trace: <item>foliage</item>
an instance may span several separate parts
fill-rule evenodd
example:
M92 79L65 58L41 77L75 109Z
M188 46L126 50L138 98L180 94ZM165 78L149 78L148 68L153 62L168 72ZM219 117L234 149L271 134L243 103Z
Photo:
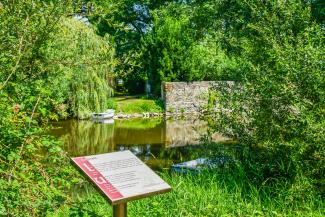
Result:
M92 28L79 21L72 19L62 19L60 23L60 29L55 36L56 38L49 46L47 50L47 57L51 63L50 70L56 75L56 79L51 80L53 87L58 88L53 91L56 95L60 94L65 101L63 103L67 104L71 114L75 117L82 118L88 117L91 112L100 112L106 110L109 98L114 92L107 82L113 79L114 69L116 62L114 58L115 51L109 43L109 37L103 38L95 34Z
M232 92L222 90L209 101L218 102L229 110L222 110L211 123L219 130L237 139L240 144L264 150L255 155L243 155L239 164L233 170L195 177L165 176L175 188L175 192L163 197L140 201L131 206L130 211L145 216L164 215L175 216L176 212L183 216L211 215L302 215L322 215L325 169L324 133L325 128L324 35L324 3L320 0L265 1L251 0L241 1L237 0L149 1L94 1L99 9L88 16L97 29L98 37L92 28L67 17L73 13L75 5L81 3L59 0L23 0L17 1L3 0L0 4L0 87L0 215L29 216L60 214L62 210L77 215L87 213L81 205L85 200L87 208L98 214L107 214L107 207L98 195L93 198L83 197L79 203L65 193L74 184L81 181L56 140L44 135L49 121L71 116L83 118L92 111L101 111L111 104L108 97L113 93L107 82L115 71L126 78L126 83L135 90L148 80L154 86L153 91L158 94L160 81L184 81L218 79L231 79L239 82ZM162 112L161 102L141 99L117 102L117 110L124 112ZM94 137L103 135L103 130L96 127ZM106 129L104 138L110 138L111 132ZM79 135L83 142L89 139Z
M113 98L109 98L111 99L108 99L107 104L107 108L110 109L114 109L114 111L117 107L117 105L114 99Z
M159 93L161 81L190 81L209 80L234 78L232 75L236 66L234 61L227 57L217 41L219 35L215 32L198 36L197 32L199 27L193 22L193 16L188 14L194 14L196 9L193 5L189 4L171 3L163 8L160 8L152 12L153 20L153 28L143 39L142 53L140 61L147 75L150 82L154 87L154 93Z
M1 108L0 125L0 166L1 185L0 192L0 215L27 216L40 215L58 208L62 202L67 200L64 191L74 181L67 183L67 178L72 170L67 166L67 160L58 143L44 135L44 131L39 127L38 122L45 121L54 115L48 106L54 107L55 103L51 99L51 90L46 86L49 75L44 58L44 49L56 30L56 25L65 9L70 7L63 2L59 1L46 2L23 0L18 3L11 1L3 1L3 8L0 12L0 38L1 42L0 71L1 84L0 89L0 104Z
M19 108L31 114L34 107L35 108L34 115L51 117L56 115L52 109L57 107L56 102L51 100L52 92L46 87L50 79L51 75L48 70L45 58L46 43L53 37L53 33L57 30L56 25L59 21L61 14L64 13L64 8L69 6L60 1L55 1L51 3L45 2L38 2L31 5L31 1L25 0L16 5L10 1L3 1L4 6L0 13L0 19L1 30L0 35L1 39L0 68L0 76L1 84L0 89L2 96L8 99L11 105L16 103Z
M169 1L165 2L157 1L144 1L140 3L136 1L113 1L109 3L105 1L101 3L97 3L102 11L106 11L103 16L97 14L91 15L91 19L96 25L100 35L109 34L114 35L114 40L120 62L117 67L117 72L119 76L124 78L126 86L130 93L143 93L144 89L144 85L147 81L153 86L153 93L159 94L161 81L184 81L205 80L224 79L235 78L233 75L236 69L236 63L233 58L228 58L222 50L217 40L218 35L213 31L203 34L204 26L197 17L197 13L201 13L200 7L194 2L183 2Z
M325 24L325 2L321 0L308 0L307 3L309 3L311 8L312 14L316 21L322 24L323 24L323 28Z
M112 35L113 37L114 45L116 49L116 55L119 61L116 67L116 72L120 78L123 78L130 93L142 93L144 90L144 79L146 76L141 70L138 63L134 60L139 56L140 41L142 37L148 29L151 18L149 14L149 8L155 7L155 3L150 1L121 0L105 1L92 1L96 6L96 11L89 16L91 21L96 25L98 34L103 36L106 35Z
M56 85L61 84L61 74L53 70L54 65L49 58L47 52L58 30L61 17L67 14L71 8L70 1L39 1L23 0L21 1L2 1L0 13L0 78L1 82L0 87L0 172L1 179L0 188L0 215L23 216L37 216L49 214L65 203L69 203L69 198L66 192L73 184L78 182L79 176L74 169L69 166L69 160L60 147L60 143L52 138L45 135L46 127L49 120L67 116L66 109L62 104L67 98L67 92Z
M236 56L241 72L238 76L240 83L238 87L234 87L232 92L221 89L219 99L222 106L231 110L224 110L219 113L217 128L228 135L236 138L241 144L260 147L267 147L271 153L282 149L287 151L288 157L292 159L293 165L314 182L314 188L319 190L317 194L324 194L323 185L325 169L324 131L325 86L324 77L324 31L319 24L314 22L309 6L300 1L272 1L264 3L251 0L244 2L234 1L231 7L228 7L228 0L219 5L219 18L228 24L223 31L223 35L220 40L224 41L224 46L230 56ZM293 171L290 175L297 175L298 171ZM244 19L236 19L240 16ZM274 172L272 176L278 176Z

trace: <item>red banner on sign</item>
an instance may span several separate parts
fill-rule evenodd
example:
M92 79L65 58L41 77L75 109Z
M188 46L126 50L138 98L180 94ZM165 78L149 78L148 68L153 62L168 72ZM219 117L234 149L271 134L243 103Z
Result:
M106 179L100 172L96 170L88 160L84 157L79 157L71 159L89 176L89 177L103 192L105 195L109 197L111 201L124 198L123 197L123 195Z

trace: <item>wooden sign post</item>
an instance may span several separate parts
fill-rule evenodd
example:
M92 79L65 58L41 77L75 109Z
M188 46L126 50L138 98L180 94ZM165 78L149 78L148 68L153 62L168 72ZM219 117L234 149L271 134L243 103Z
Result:
M120 152L116 152L97 155L71 158L73 161L87 176L98 188L100 191L108 200L113 207L113 217L127 217L127 202L161 193L167 192L171 190L171 187L165 182L146 165L131 152L129 151L122 151Z

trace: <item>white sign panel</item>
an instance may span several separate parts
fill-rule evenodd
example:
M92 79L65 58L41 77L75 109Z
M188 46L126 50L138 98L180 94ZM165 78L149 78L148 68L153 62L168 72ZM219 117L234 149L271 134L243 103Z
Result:
M99 188L109 199L112 204L116 204L160 193L170 191L171 187L165 182L146 165L131 152L129 151L122 151L120 152L116 152L104 154L90 156L71 158L75 163Z

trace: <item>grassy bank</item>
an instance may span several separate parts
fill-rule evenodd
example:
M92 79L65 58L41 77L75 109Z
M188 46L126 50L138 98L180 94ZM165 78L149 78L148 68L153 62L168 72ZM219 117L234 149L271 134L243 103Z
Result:
M321 197L307 190L303 195L295 195L297 188L308 185L302 177L298 177L293 183L282 182L274 186L270 186L266 184L259 186L255 186L240 174L217 172L198 175L193 176L189 175L180 175L170 174L164 172L160 174L173 188L172 192L166 194L128 203L128 216L133 217L158 217L162 216L172 217L229 216L324 216L324 202ZM112 216L112 210L109 205L93 188L88 186L81 191L82 193L75 197L75 205L62 207L60 211L56 213L56 216L67 216L67 214L81 216Z
M122 97L114 97L109 103L109 107L112 108L116 109L116 113L132 114L133 113L159 113L163 112L163 102L160 100L147 98L143 96L124 96Z

